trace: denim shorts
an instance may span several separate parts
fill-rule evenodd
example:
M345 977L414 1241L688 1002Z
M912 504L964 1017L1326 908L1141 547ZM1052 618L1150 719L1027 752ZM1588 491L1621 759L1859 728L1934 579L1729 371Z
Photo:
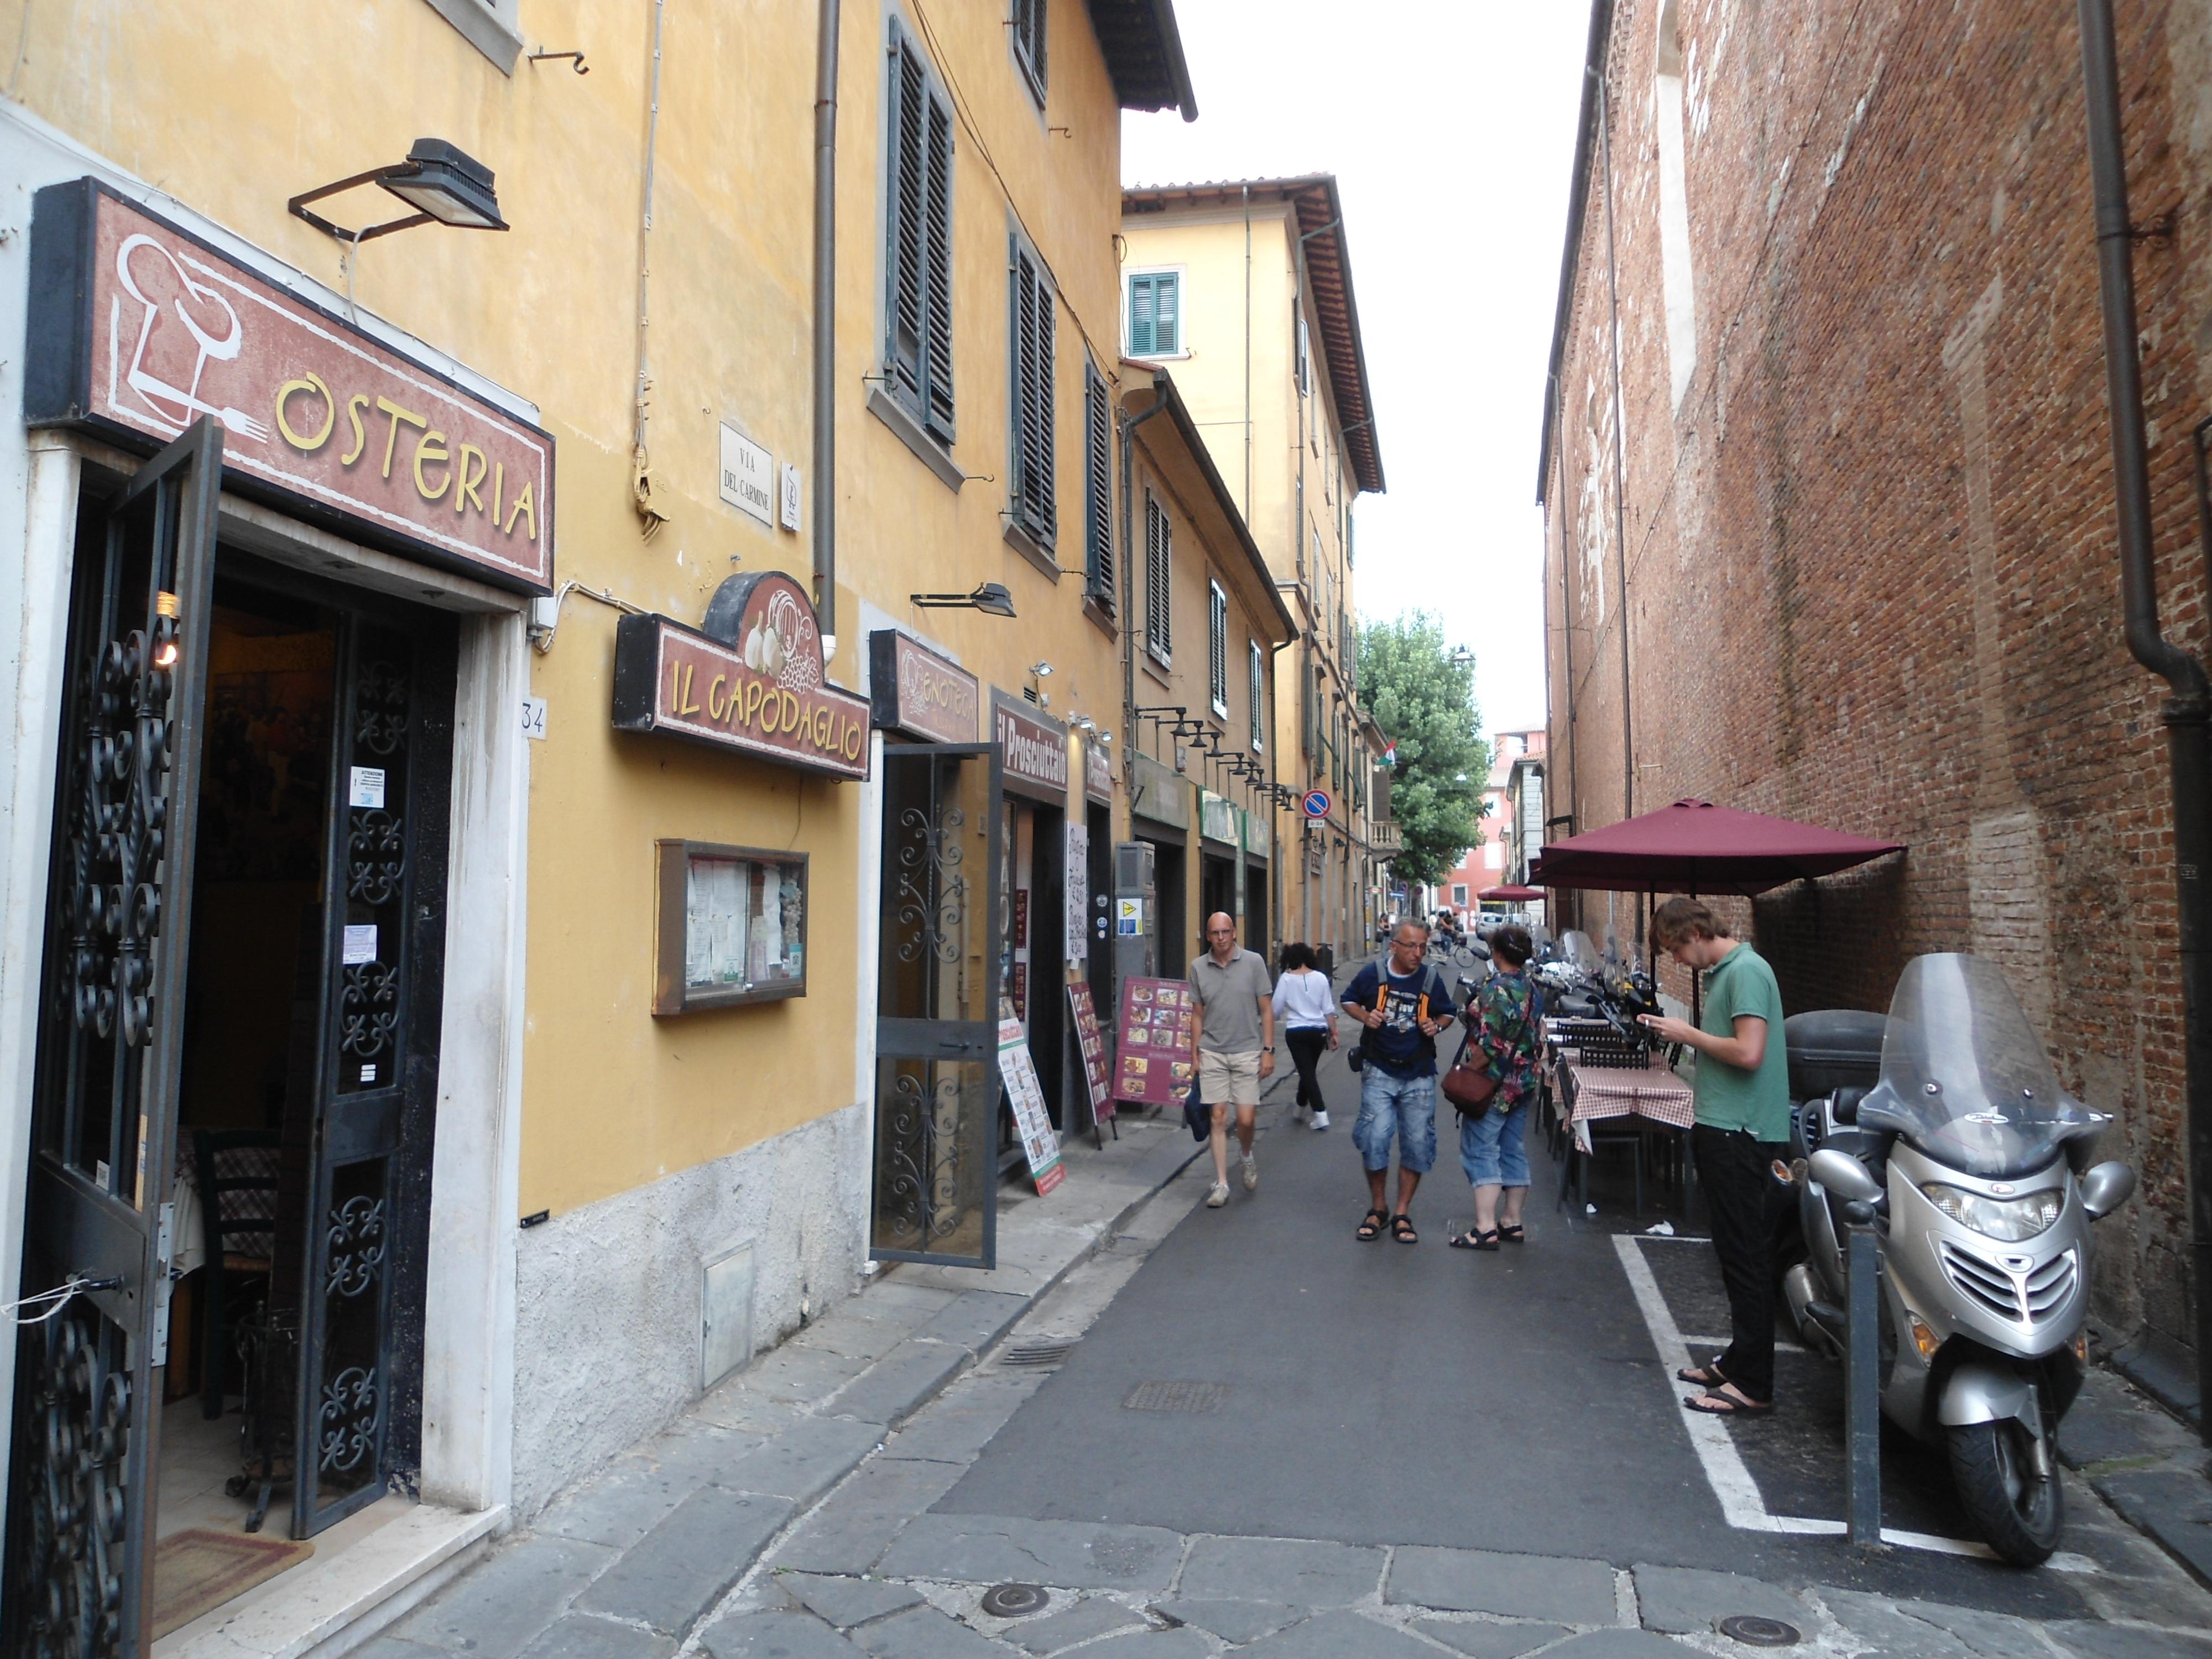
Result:
M1401 1170L1425 1175L1433 1166L1437 1143L1435 1115L1437 1080L1434 1075L1401 1079L1370 1062L1362 1072L1359 1110L1352 1129L1352 1140L1370 1173L1388 1170L1395 1135Z
M1461 1118L1460 1140L1462 1167L1472 1186L1526 1187L1530 1184L1530 1171L1523 1144L1529 1112L1528 1097L1524 1097L1509 1111L1494 1107L1480 1119Z

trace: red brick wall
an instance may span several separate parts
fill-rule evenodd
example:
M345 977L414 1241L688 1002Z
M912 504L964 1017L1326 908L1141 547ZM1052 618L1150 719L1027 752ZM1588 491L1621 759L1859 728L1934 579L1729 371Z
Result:
M1736 908L1781 975L1787 1006L1884 1006L1903 963L1918 952L1972 949L2003 964L2074 1090L2119 1120L2104 1144L2142 1172L2142 1197L2100 1227L2099 1306L2108 1321L2189 1336L2181 1017L2160 685L2127 656L2122 627L2094 247L2074 8L1989 0L1794 6L1679 0L1697 368L1677 409L1670 392L1655 88L1660 3L1620 0L1608 70L1613 240L1619 288L1632 745L1625 745L1605 171L1593 165L1546 494L1553 810L1593 829L1623 816L1631 762L1638 811L1692 795L1910 843L1905 857ZM2176 209L2176 234L2136 245L2163 621L2172 638L2206 653L2205 562L2197 538L2190 430L2204 416L2212 326L2212 118L2176 116L2212 100L2212 48L2176 9L2118 0L2119 46L2133 210L2139 223ZM1602 938L1606 896L1588 895L1583 915Z

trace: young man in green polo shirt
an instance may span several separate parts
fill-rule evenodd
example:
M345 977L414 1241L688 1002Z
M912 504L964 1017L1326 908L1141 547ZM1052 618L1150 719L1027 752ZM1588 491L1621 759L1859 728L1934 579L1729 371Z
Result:
M1772 969L1751 947L1726 934L1705 903L1678 896L1659 908L1653 922L1654 942L1684 966L1705 975L1700 1024L1646 1015L1643 1023L1665 1042L1686 1044L1696 1051L1693 1153L1711 1216L1711 1235L1730 1306L1733 1339L1728 1350L1708 1364L1677 1373L1703 1390L1683 1402L1690 1410L1725 1416L1759 1415L1772 1411L1775 1317L1773 1284L1775 1237L1789 1192L1771 1174L1773 1164L1788 1157L1790 1106L1781 996Z

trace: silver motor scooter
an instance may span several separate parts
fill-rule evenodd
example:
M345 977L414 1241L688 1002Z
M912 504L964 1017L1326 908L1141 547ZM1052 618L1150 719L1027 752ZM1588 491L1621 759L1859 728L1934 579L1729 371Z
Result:
M2077 1395L2084 1369L2092 1224L2132 1194L2136 1175L2124 1162L2088 1163L2108 1115L2092 1111L2063 1091L2043 1046L1996 964L1966 954L1917 957L1904 969L1882 1030L1878 1076L1871 1088L1844 1087L1802 1104L1798 1127L1807 1156L1799 1198L1807 1258L1784 1273L1784 1298L1808 1343L1839 1356L1844 1343L1846 1210L1874 1222L1880 1254L1881 1404L1886 1417L1923 1443L1945 1449L1958 1495L1980 1535L2003 1560L2038 1565L2057 1549L2064 1521L2054 1439L2058 1421Z

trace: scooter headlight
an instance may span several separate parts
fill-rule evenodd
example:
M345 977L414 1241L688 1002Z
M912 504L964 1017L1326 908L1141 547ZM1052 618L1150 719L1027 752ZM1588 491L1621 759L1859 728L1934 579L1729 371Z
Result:
M2021 1198L2001 1200L1942 1183L1926 1183L1920 1188L1924 1196L1948 1217L1988 1237L2002 1242L2018 1242L2037 1236L2054 1224L2064 1209L2063 1189L2048 1188Z

